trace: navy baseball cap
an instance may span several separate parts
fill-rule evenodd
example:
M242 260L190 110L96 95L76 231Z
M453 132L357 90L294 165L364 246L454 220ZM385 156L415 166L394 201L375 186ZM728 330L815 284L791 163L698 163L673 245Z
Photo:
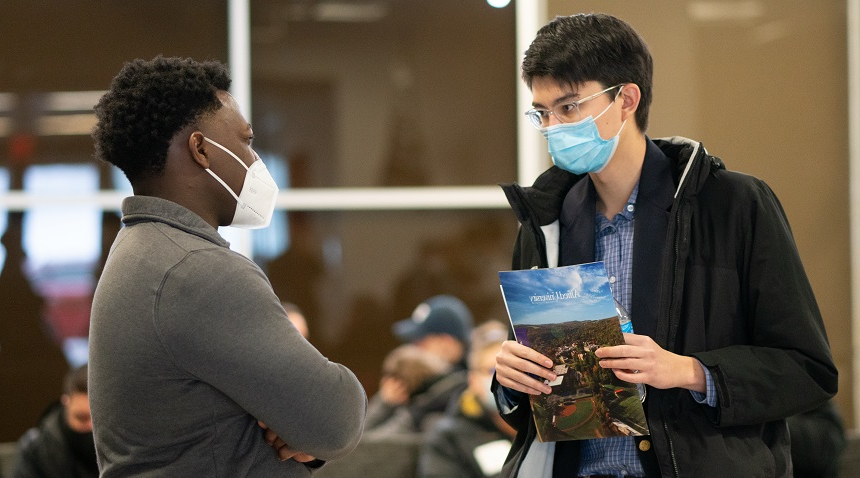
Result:
M394 323L392 327L393 332L402 342L415 342L428 335L437 334L449 334L465 344L469 344L469 338L473 325L472 314L464 303L459 299L450 295L438 295L428 299L417 306L413 312L411 317Z

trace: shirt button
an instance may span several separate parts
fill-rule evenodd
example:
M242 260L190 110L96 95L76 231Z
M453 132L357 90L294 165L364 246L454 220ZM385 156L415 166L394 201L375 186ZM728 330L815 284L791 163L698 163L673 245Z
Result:
M609 278L609 282L613 284L616 282L616 277L614 276L610 276Z
M634 210L634 205L632 204L628 204L626 208L628 210L626 211L633 212Z
M646 452L651 449L651 444L649 440L644 439L639 443L638 447L641 451Z

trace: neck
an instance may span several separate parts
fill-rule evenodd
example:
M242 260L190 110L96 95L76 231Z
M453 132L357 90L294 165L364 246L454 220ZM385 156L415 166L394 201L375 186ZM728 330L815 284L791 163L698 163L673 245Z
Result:
M206 204L199 200L199 195L193 194L194 189L190 189L174 182L166 181L162 179L156 179L148 181L140 181L136 184L133 184L133 190L135 195L156 197L176 203L195 213L217 230L219 224L217 217L211 209L206 207Z
M597 210L610 220L624 208L640 176L646 148L645 135L636 130L635 134L620 142L613 157L601 173L594 173L590 175L597 193Z

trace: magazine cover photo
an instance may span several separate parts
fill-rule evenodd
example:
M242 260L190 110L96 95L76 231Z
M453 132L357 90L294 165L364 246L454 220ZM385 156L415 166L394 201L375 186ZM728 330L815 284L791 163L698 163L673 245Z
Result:
M502 292L517 341L545 355L554 362L554 371L558 377L554 382L545 382L552 387L553 393L530 397L534 421L541 441L580 440L619 436L645 435L649 433L639 392L636 385L618 379L611 371L600 367L594 352L598 347L624 344L622 330L604 264L596 262L555 268L499 272Z

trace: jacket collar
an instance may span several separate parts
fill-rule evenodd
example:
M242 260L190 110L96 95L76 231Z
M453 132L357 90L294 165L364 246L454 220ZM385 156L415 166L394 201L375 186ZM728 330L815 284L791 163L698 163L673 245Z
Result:
M160 222L197 236L224 247L229 247L229 243L218 234L217 230L195 213L180 205L171 201L156 197L135 195L124 199L122 203L122 223L126 226L147 222Z
M521 223L529 222L533 220L537 221L536 226L546 226L557 220L561 211L562 203L572 186L588 175L574 175L555 166L553 166L537 178L533 186L529 187L521 187L516 184L500 184Z
M634 298L631 311L634 329L637 333L653 337L656 331L659 308L659 281L663 251L672 206L676 189L671 161L654 142L647 140L645 159L639 181L639 190L635 212L632 274Z
M659 147L670 160L672 166L671 170L676 188L674 197L679 197L683 194L694 195L698 193L712 170L725 169L724 163L717 157L708 155L704 145L696 141L679 136L657 139L652 142Z

